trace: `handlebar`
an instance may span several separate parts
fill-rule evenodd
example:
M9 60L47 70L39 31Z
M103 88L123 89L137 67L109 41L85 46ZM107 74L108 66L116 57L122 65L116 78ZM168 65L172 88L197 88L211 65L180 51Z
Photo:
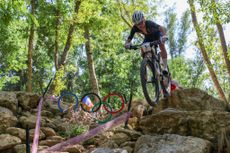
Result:
M153 46L161 44L162 42L161 40L158 40L150 42L150 47L154 47ZM141 48L141 47L144 43L137 45L131 45L129 49L132 50L130 49L136 50L140 48ZM165 38L163 41L164 42L168 40L168 38Z

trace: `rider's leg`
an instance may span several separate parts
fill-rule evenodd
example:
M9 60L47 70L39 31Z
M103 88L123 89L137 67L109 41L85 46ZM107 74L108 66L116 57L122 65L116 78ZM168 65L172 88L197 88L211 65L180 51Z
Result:
M164 69L165 70L167 71L167 52L165 48L165 45L164 44L160 44L159 46L161 51L161 55L163 63Z

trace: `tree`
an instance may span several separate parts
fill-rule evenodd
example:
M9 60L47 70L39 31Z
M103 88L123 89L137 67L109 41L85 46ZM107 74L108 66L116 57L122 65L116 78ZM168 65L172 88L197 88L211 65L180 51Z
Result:
M59 45L59 41L60 25L60 16L61 18L60 11L60 7L61 3L60 5L60 0L57 0L56 3L55 15L56 15L55 30L55 40L54 55L54 61L56 70L60 69L59 68L58 55Z
M34 41L35 25L35 17L34 19L35 13L35 0L31 0L31 17L32 21L31 22L30 33L29 37L28 50L28 65L27 80L27 86L26 90L29 92L32 92L32 54L34 45Z
M216 75L214 71L211 63L207 54L203 41L203 39L201 31L196 17L196 12L194 4L194 1L193 0L189 0L190 9L192 18L192 21L197 34L198 40L198 41L203 58L207 66L211 77L218 92L220 98L226 102L227 102L226 98L222 89L220 85Z
M218 30L221 43L223 54L224 58L227 68L227 70L230 78L230 58L228 58L228 55L226 42L224 34L223 29L220 18L219 19L219 14L218 14L215 0L212 0L211 2L213 15L214 19L214 21L216 24Z
M187 41L187 38L189 34L190 25L190 21L191 21L189 17L190 12L188 11L190 10L186 10L183 14L180 21L181 24L179 24L179 29L177 43L177 51L179 56L183 54L182 53L187 49L185 49Z
M176 31L176 13L173 11L176 11L172 8L169 8L165 13L165 21L164 21L166 25L167 33L167 34L169 38L169 51L171 58L173 58L177 56L176 54L177 44L176 45L177 41L175 39Z
M188 10L184 12L180 20L178 22L175 11L173 8L170 8L166 10L165 15L165 23L167 31L167 34L169 38L169 50L171 58L174 58L182 55L186 49L187 37L189 33L190 25L189 11Z
M91 83L90 82L92 90L92 91L97 94L100 95L98 84L98 82L96 76L94 63L92 51L91 46L90 38L90 34L88 25L85 25L84 28L85 32L85 36L86 40L85 45L87 57L88 67L89 75L89 79Z
M63 52L61 56L61 60L59 64L59 68L62 64L64 66L66 64L66 60L69 52L69 50L72 44L73 35L74 33L76 24L77 16L81 3L81 0L75 0L74 14L73 21L70 26L68 32L68 34L65 46Z

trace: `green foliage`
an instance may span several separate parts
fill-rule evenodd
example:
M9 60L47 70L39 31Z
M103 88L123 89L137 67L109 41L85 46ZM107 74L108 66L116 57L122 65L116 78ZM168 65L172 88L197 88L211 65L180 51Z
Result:
M185 52L187 45L187 38L190 32L190 22L191 24L190 17L190 12L187 10L184 12L180 20L178 21L174 8L170 8L165 11L165 19L164 21L166 26L167 32L167 34L169 38L168 45L169 43L169 50L171 58L178 57L176 56L180 56Z
M55 40L59 41L58 48L58 59L59 63L67 40L67 36L70 25L75 24L76 31L73 34L72 44L68 53L65 68L63 67L56 73L56 77L53 83L55 87L54 91L56 95L65 90L71 91L79 95L91 91L85 47L84 27L88 26L90 33L90 40L95 69L101 95L103 96L111 92L119 92L128 95L132 92L138 97L143 96L140 84L140 75L139 73L141 57L138 52L124 50L123 45L130 31L131 17L134 10L143 10L147 19L151 19L155 18L158 7L155 1L131 0L92 0L82 1L78 14L74 13L75 0L36 1L36 15L30 16L30 1L19 0L15 1L9 0L0 0L0 62L0 90L24 90L26 85L28 39L29 35L29 25L33 22L36 26L33 54L33 91L41 93L44 89L53 75L54 69L54 58ZM216 94L208 72L206 70L202 58L199 54L193 59L187 60L182 56L189 45L195 45L187 41L191 23L188 11L184 12L181 19L177 19L176 12L172 8L167 10L165 23L168 30L170 55L173 59L169 63L173 78L177 80L185 87L198 87L211 93ZM203 0L197 0L202 5L199 11L204 12L202 31L208 32L204 35L204 39L209 56L223 88L226 94L230 90L229 79L226 74L226 68L220 52L220 46L213 26L209 26L215 22L211 12L214 8L211 1ZM217 4L217 12L222 23L227 23L229 20L229 1L219 1ZM143 41L137 34L132 42L137 44ZM57 40L55 31L58 30L59 34ZM78 133L81 129L77 129L72 133ZM60 24L57 27L57 18Z
M53 84L55 84L54 94L56 95L60 95L61 91L65 89L66 89L66 82L63 77L64 77L65 71L63 66L56 72L55 79L53 82Z
M203 61L200 56L201 55L197 53L195 60L187 59L186 60L183 56L177 57L169 61L169 67L172 75L172 79L177 80L182 86L187 87L193 87L202 88L204 85L204 80L208 77L204 77L204 71L205 69Z
M1 23L0 30L1 35L0 38L0 62L1 60L0 67L0 89L5 90L21 90L21 89L23 85L22 81L20 82L18 80L23 80L19 74L23 74L20 72L23 71L26 67L26 58L25 49L26 43L25 34L27 34L23 31L27 28L27 24L22 21L23 20L17 20L20 18L24 15L26 6L24 2L22 1L18 1L14 3L12 3L9 1L2 1L0 4L0 25Z
M87 131L88 129L89 128L83 125L79 125L70 123L66 128L65 131L62 131L58 133L63 137L68 138L74 137L83 133Z

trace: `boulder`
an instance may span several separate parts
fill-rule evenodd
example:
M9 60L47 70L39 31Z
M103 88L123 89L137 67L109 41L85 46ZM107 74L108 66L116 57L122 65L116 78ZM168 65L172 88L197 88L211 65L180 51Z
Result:
M21 144L14 146L14 152L17 153L26 153L26 144Z
M228 104L227 104L220 100L206 93L206 92L196 88L188 88L190 89L176 90L172 92L170 97L164 99L163 98L155 108L154 106L154 113L158 112L166 108L172 108L180 110L192 111L201 110L208 111L206 110L213 111L211 110L222 111L228 111Z
M136 117L131 117L133 118L129 118L128 121L128 128L131 129L139 130L140 129L139 124L140 119Z
M33 141L35 129L31 129L29 132L29 137L31 138L28 138L32 141ZM39 140L44 140L46 137L44 133L43 134L42 130L40 130L39 135Z
M137 141L135 146L134 153L181 153L211 153L212 144L209 141L198 138L192 137L188 137L172 134L166 134L162 135L158 135L154 136L146 135L141 136Z
M7 128L9 127L16 126L17 122L17 118L11 113L13 112L8 111L10 112L0 112L0 122L1 120L0 129L0 134L5 133Z
M31 129L35 128L37 116L31 114L26 116L21 116L19 119L19 121L20 125L24 128L28 127L27 126L27 124L30 129ZM41 125L44 126L45 126L45 121L42 117L41 119Z
M141 133L137 131L131 130L120 128L119 128L115 130L114 133L115 135L119 133L123 133L130 137L130 140L135 140L136 141L142 134Z
M50 137L49 137L45 140L40 141L39 145L49 146L49 147L61 142L65 139L59 136L52 136Z
M23 110L29 110L33 108L37 108L39 97L39 95L34 93L24 92L17 92L16 95L17 93L17 97L19 106L21 106Z
M118 133L114 135L110 138L116 143L116 144L121 145L121 144L130 140L132 139L126 134L124 133Z
M107 141L100 145L100 147L105 148L118 148L119 147L117 143L113 140L107 140Z
M81 153L86 151L84 147L82 145L76 144L77 145L68 146L63 150L70 153Z
M9 109L5 107L1 107L0 105L0 113L6 113L10 115L14 115L13 112Z
M47 127L43 127L41 128L42 132L47 136L45 137L56 136L56 132L51 128Z
M0 106L7 108L10 110L15 114L17 113L18 103L18 101L15 93L14 92L10 92L2 91L0 93Z
M140 122L140 127L145 134L162 134L166 133L173 134L177 134L187 136L192 136L201 138L206 139L212 142L215 142L219 134L221 129L229 126L230 124L230 113L228 112L210 111L187 111L169 110L165 110L158 113L143 117L141 121Z
M102 148L98 148L91 152L92 153L128 153L128 151L123 149L118 148L116 149Z
M14 127L10 127L6 129L6 132L11 135L18 137L22 140L25 141L26 139L26 133L25 129L18 128Z
M17 137L7 134L1 134L0 137L0 143L1 141L0 146L0 152L4 152L4 150L13 148L14 146L21 143L21 140Z

